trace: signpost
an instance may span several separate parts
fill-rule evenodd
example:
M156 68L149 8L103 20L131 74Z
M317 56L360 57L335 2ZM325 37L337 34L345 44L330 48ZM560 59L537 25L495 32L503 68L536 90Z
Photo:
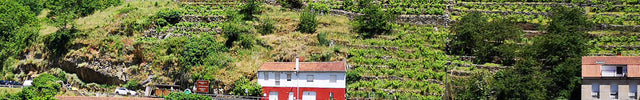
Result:
M209 91L209 81L203 80L200 80L196 81L196 86L197 90L196 88L195 92L208 93Z

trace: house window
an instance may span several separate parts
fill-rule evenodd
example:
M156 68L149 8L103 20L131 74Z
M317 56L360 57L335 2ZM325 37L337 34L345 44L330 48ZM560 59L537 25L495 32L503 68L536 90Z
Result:
M336 77L338 76L334 75L330 75L330 83L336 83Z
M269 73L268 72L264 72L264 80L268 80L269 78Z
M592 85L592 94L591 92L592 97L597 98L599 98L599 84L595 83L593 84Z
M291 81L291 77L292 79L291 73L287 73L287 81Z
M637 97L636 94L637 96L637 84L630 84L629 87L629 98L634 99L638 98Z
M627 68L626 66L622 66L606 65L602 65L601 70L602 71L601 74L603 77L625 77L627 72Z
M276 85L280 85L280 73L275 73L275 83Z
M610 86L611 92L611 96L610 94L611 99L618 99L618 85L616 84L611 84Z
M312 75L307 75L307 82L313 82L314 78L314 76Z

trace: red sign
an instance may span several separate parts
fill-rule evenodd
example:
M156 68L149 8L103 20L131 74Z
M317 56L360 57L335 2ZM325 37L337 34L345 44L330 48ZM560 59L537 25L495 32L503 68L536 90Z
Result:
M199 92L208 93L209 91L209 81L203 80L199 80L196 82L196 86L197 90L196 88L195 92Z

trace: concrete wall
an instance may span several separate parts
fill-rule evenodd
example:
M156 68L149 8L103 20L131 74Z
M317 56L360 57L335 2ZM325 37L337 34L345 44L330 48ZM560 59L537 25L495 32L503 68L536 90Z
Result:
M638 99L637 96L637 92L635 98L630 98L629 95L630 88L629 90L629 85L638 85L639 82L640 84L640 80L630 80L632 79L626 80L619 80L621 79L615 80L607 80L602 79L598 80L584 80L582 81L581 90L581 99L584 100L612 100L611 95L611 84L617 84L618 86L618 100L634 100ZM599 84L599 97L595 98L591 96L592 88L592 84Z

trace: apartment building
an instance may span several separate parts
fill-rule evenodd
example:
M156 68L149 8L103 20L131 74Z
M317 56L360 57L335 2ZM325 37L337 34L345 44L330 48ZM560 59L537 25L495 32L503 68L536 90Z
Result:
M634 100L638 99L637 92L638 88L638 84L640 84L640 57L632 56L588 56L586 57L582 57L582 74L581 97L584 100Z

